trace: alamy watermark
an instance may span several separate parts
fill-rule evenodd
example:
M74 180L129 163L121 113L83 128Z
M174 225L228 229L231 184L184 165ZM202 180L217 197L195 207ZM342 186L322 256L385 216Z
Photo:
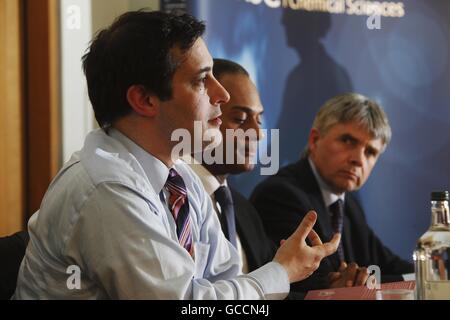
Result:
M367 18L366 25L369 30L380 30L381 28L381 15L378 13L374 13Z
M66 285L69 290L80 290L81 288L81 270L79 266L75 265L71 265L66 269L66 273L70 275L66 281Z
M65 14L65 26L70 30L80 30L81 28L81 8L77 5L71 5L67 7Z
M370 265L367 269L369 276L366 282L366 287L371 290L375 289L377 290L381 289L381 271L379 266L377 265Z

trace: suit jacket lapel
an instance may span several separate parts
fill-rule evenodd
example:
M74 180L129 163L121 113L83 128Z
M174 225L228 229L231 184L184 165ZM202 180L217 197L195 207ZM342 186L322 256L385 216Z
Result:
M255 248L253 247L258 245L258 238L256 240L251 228L245 228L245 226L253 222L249 221L246 221L246 215L241 213L242 208L237 202L233 196L233 201L235 201L235 211L236 227L239 238L247 259L248 267L253 270L257 264L256 258L254 255Z
M351 210L348 204L348 198L345 202L345 206L343 230L342 239L343 246L346 262L354 262L355 260L355 256L353 250L351 235L351 220L349 216L350 214L351 216Z
M350 255L348 261L354 261L361 265L367 265L368 262L370 262L370 250L367 246L366 242L363 240L367 238L367 232L366 223L364 219L364 215L361 209L357 203L353 195L350 193L346 195L346 215L348 218L348 223L346 228L344 224L345 236L345 240L344 244L350 249L348 250ZM357 243L359 245L354 245Z
M321 238L323 242L330 241L334 233L332 228L331 221L328 210L325 205L320 188L313 173L307 158L303 158L298 162L297 171L297 177L304 190L306 190L309 195L309 199L313 210L317 211L318 218L314 228ZM326 263L330 263L333 265L333 269L338 270L340 263L339 256L335 253L327 259L322 260Z

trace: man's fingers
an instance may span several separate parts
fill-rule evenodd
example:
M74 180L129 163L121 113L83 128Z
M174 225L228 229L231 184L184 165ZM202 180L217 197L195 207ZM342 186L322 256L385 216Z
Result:
M340 272L344 272L347 267L347 265L345 261L341 261L340 267L339 267L338 271Z
M345 274L345 286L347 287L351 287L354 285L356 276L358 269L358 265L355 263L350 263L347 268Z
M328 275L328 279L330 282L334 282L335 281L341 277L341 273L339 272L330 272Z
M312 246L319 246L323 244L318 234L313 230L312 229L308 235L308 238L311 242Z
M369 275L366 267L363 267L358 269L358 273L354 284L356 286L361 286L365 285L365 284L367 280Z
M341 239L341 235L338 233L336 233L331 240L331 241L324 244L323 245L324 251L324 255L325 257L330 255L334 253L338 248Z
M291 236L292 237L299 242L305 241L306 238L311 231L317 219L317 213L313 211L309 211L303 219L297 229Z
M321 245L316 245L312 247L315 250L316 254L316 258L321 260L326 257L329 256L334 253L337 249L339 244L340 238L340 234L335 234L332 239L331 241Z

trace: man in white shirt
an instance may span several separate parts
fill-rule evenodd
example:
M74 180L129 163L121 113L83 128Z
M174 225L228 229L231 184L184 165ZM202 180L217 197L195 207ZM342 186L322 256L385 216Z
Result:
M126 13L97 35L83 59L83 65L88 84L89 94L100 129L88 134L83 149L73 155L50 185L39 210L29 221L30 241L19 273L15 299L137 299L243 299L284 298L289 290L289 283L306 278L317 268L321 260L336 251L340 236L336 235L331 242L323 244L312 228L317 217L312 211L280 248L272 261L251 273L239 276L240 266L238 254L222 233L210 200L198 179L186 164L172 155L172 150L178 143L171 138L174 131L181 128L194 135L194 122L201 123L202 129L218 129L221 104L229 100L229 95L212 74L213 61L202 38L205 26L191 16L139 11ZM307 237L312 241L312 247L305 243Z

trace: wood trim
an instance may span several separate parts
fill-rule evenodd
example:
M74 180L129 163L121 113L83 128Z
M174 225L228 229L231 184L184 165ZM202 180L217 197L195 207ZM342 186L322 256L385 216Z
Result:
M26 195L26 212L28 217L38 209L51 180L56 174L60 166L60 109L59 36L59 5L57 0L24 0L25 6L26 35L25 39L26 45L26 145L27 152L26 157L27 178Z
M20 230L24 227L23 202L24 175L23 170L23 152L22 89L22 80L21 11L20 0L0 0L0 95L1 99L0 132L0 236L4 236Z

